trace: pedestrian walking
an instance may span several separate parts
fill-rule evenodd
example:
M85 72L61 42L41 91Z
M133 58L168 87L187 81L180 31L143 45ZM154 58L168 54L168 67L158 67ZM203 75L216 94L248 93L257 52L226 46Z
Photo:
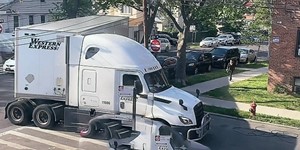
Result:
M227 67L226 71L230 74L229 77L230 75L230 80L229 78L230 82L232 80L232 76L236 66L236 62L237 60L235 59L231 59L228 64Z
M254 118L256 115L256 109L257 105L255 101L253 101L250 105L250 109L249 110L250 114L250 118Z

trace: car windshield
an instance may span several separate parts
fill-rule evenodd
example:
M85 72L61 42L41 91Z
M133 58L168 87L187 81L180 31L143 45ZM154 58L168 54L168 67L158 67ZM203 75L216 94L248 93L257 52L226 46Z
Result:
M199 53L192 52L188 52L187 54L186 52L186 59L191 60L192 59L197 60L197 58L199 55Z
M227 51L227 49L221 48L215 48L213 49L209 52L215 55L224 55Z
M227 36L220 36L217 38L227 38Z
M242 54L248 54L248 50L244 49L239 49L239 52Z
M144 75L147 85L150 91L150 92L155 93L157 93L165 90L171 87L171 85L169 85L168 81L162 69L151 73L148 73Z
M209 41L213 40L213 38L206 38L202 41Z

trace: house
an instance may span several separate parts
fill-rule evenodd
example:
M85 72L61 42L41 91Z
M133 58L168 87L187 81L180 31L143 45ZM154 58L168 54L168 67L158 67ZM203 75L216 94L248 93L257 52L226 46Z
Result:
M124 5L119 8L117 8L111 7L106 13L107 15L116 16L124 16L129 17L129 38L133 39L139 42L143 42L141 41L143 38L144 33L143 28L143 12L141 11L139 11L131 7Z
M52 20L49 10L55 8L55 4L53 3L58 3L64 1L62 0L1 0L0 9L0 24L1 32L10 33L12 33L16 27L35 24L47 22Z
M300 8L299 1L291 0L286 0L284 1L273 1L272 22L272 30L269 51L270 56L269 61L269 68L268 75L269 73L268 86L268 91L273 91L293 93L300 94L300 31Z
M120 16L126 16L130 18L129 21L129 37L139 42L144 42L140 40L143 40L144 31L143 20L144 22L143 12L141 11L139 11L131 7L124 5L119 8L110 8L106 13L107 15ZM162 31L163 28L161 19L155 18L154 28L153 33L155 33L157 29L157 31Z

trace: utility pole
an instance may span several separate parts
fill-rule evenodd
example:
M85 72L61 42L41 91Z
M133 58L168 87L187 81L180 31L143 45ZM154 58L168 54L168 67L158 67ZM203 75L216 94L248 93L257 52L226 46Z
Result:
M148 50L148 40L149 36L147 31L148 29L148 20L147 18L148 14L147 16L148 11L147 6L147 0L143 0L143 16L144 18L143 23L144 39L144 45Z

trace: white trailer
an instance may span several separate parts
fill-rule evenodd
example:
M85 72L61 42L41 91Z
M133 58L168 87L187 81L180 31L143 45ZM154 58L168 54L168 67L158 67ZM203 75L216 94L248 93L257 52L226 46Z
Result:
M84 127L80 134L86 138L97 134L101 139L113 142L112 146L151 150L156 149L175 149L182 146L191 148L197 144L191 141L201 140L209 130L210 116L204 113L202 102L194 96L170 85L167 80L159 63L151 53L140 44L135 41L123 36L125 30L120 30L126 23L119 20L111 23L115 25L111 29L95 26L91 29L77 30L67 20L43 24L16 28L15 55L16 60L15 81L15 101L8 103L6 107L6 116L15 125L25 125L33 120L34 124L41 128L51 128L58 122L63 122L65 127ZM90 19L94 21L108 16L91 16L91 17L76 18L86 23ZM104 32L122 34L100 34ZM135 87L136 94L131 94ZM113 28L120 24L120 28ZM101 24L101 21L96 24Z

